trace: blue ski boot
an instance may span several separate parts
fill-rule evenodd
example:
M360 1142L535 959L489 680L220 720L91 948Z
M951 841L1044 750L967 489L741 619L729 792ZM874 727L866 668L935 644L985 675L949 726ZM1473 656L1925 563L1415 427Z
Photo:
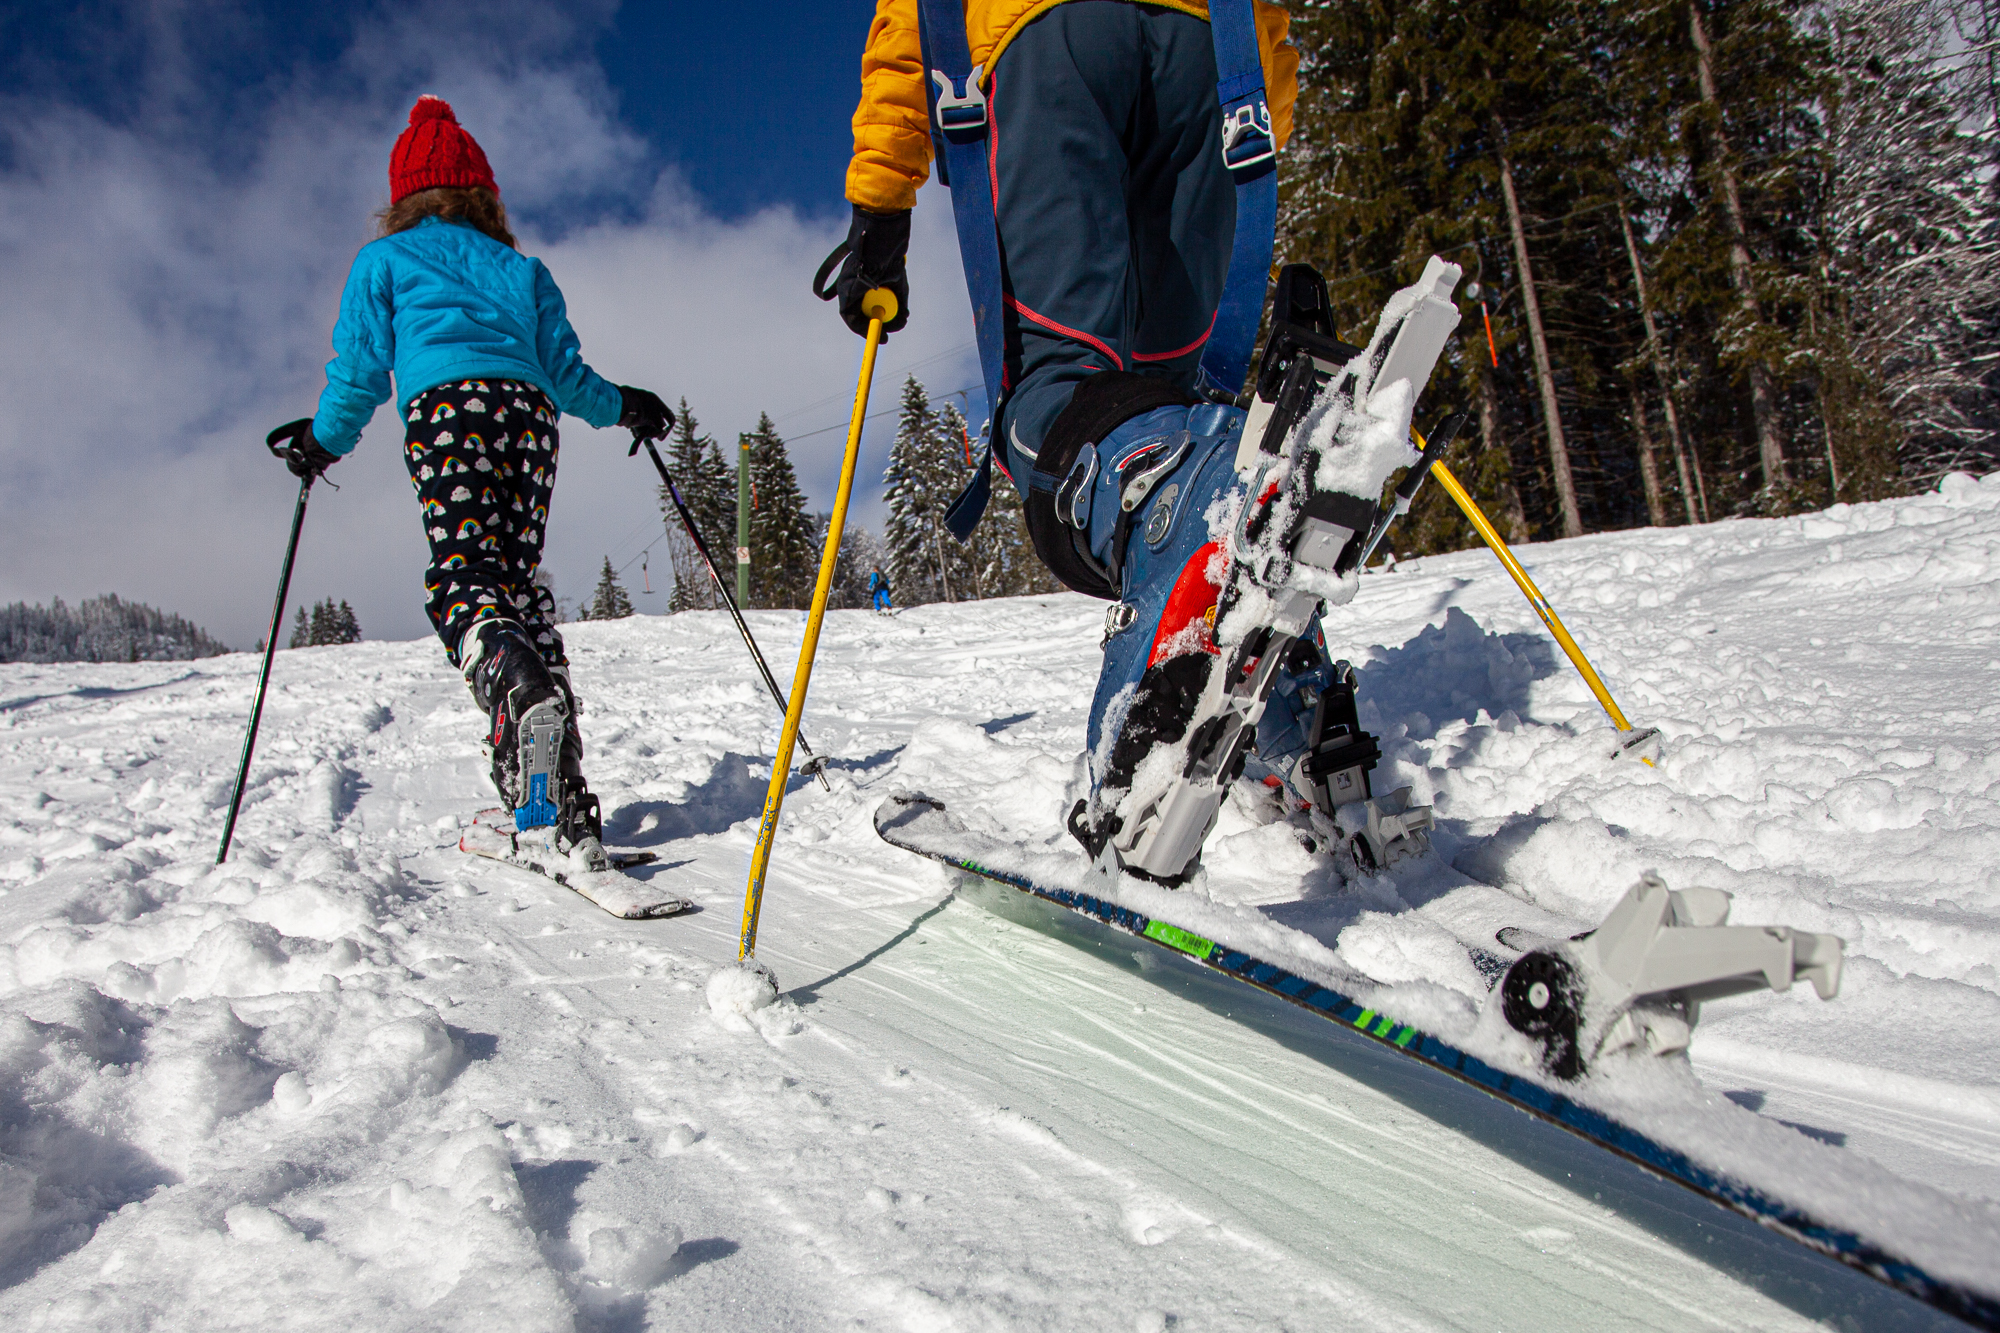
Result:
M1227 525L1241 496L1233 462L1244 414L1233 407L1160 407L1131 418L1079 453L1057 498L1057 518L1087 537L1089 554L1113 577L1121 598L1107 613L1103 663L1087 726L1091 794L1070 813L1069 828L1095 858L1166 883L1185 882L1209 821L1172 846L1135 855L1135 839L1152 831L1159 799L1173 790L1183 764L1189 730L1218 661L1213 635L1217 596L1225 578ZM1241 771L1241 751L1221 758L1224 784Z
M1384 519L1380 499L1391 474L1416 462L1409 419L1459 312L1449 299L1460 270L1433 257L1419 282L1392 297L1366 350L1334 341L1318 276L1280 284L1280 302L1248 416L1232 407L1171 405L1113 416L1111 409L1139 398L1143 377L1104 371L1084 381L1050 429L1036 468L1038 478L1062 477L1049 502L1030 493L1027 513L1038 551L1070 587L1093 590L1073 573L1080 569L1119 599L1107 617L1105 656L1088 728L1090 792L1069 814L1069 827L1099 865L1176 886L1190 879L1229 785L1240 776L1280 676L1312 673L1320 662L1293 658L1324 604L1353 597L1361 555ZM1329 800L1356 785L1368 812L1366 776L1349 674L1344 714L1317 707L1333 690L1316 691L1305 747ZM1306 308L1316 313L1316 327L1296 322Z

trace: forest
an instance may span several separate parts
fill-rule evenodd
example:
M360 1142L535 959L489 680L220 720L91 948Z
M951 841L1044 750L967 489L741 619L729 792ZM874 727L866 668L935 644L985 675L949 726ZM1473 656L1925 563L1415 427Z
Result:
M73 607L55 597L47 607L22 603L0 607L0 662L122 662L187 660L224 654L230 649L184 618L110 594L82 601Z
M1032 552L1016 492L1003 478L996 477L992 503L970 542L958 543L943 528L943 515L973 472L980 448L956 404L933 405L923 385L911 375L903 386L897 433L883 478L887 512L880 538L853 521L845 525L829 604L837 609L869 606L868 576L878 568L888 577L896 606L950 602L1060 590ZM810 601L830 516L808 511L785 445L766 415L754 430L740 435L736 453L747 457L750 608L805 607ZM664 456L699 531L733 590L739 492L737 458L727 458L682 399ZM659 491L674 585L669 610L706 609L722 606L701 556L663 485ZM610 597L608 561L588 618Z
M1990 472L2000 465L1994 336L2000 325L2000 241L1996 236L1994 18L1989 0L1614 0L1589 4L1556 0L1294 0L1293 35L1302 55L1298 124L1281 172L1280 260L1311 262L1327 276L1346 337L1364 341L1383 299L1435 253L1465 268L1460 333L1428 396L1471 417L1449 461L1512 539L1547 539L1609 529L1789 513L1920 490L1950 471ZM1391 542L1401 554L1460 548L1475 538L1434 488Z

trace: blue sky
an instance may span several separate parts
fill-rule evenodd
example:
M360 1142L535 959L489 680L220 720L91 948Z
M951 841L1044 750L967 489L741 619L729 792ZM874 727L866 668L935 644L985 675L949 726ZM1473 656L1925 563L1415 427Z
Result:
M624 5L582 3L561 6L567 19L520 25L522 37L553 38L558 51L594 57L618 120L645 139L656 163L673 164L714 211L730 217L778 203L820 213L839 208L861 49L875 6L868 0L764 0L751 4L658 0ZM9 6L0 16L0 84L25 97L53 100L127 127L157 107L163 68L185 42L187 96L175 97L184 135L203 140L219 161L242 149L266 97L304 78L339 85L341 59L372 20L408 6L288 2L151 6L97 3ZM176 23L169 16L176 8L191 21Z
M748 5L439 0L328 6L236 0L98 2L0 9L0 402L0 602L117 593L179 611L241 647L261 633L293 493L292 480L261 454L263 432L314 409L341 282L386 193L386 155L418 92L447 97L490 156L526 251L543 257L564 289L588 359L609 378L687 397L705 426L727 443L768 410L788 437L809 499L829 506L859 343L806 289L816 264L846 229L842 188L861 51L873 5L846 0ZM384 410L312 505L294 597L350 599L371 638L422 636L420 529L399 460L396 421ZM648 483L625 456L623 432L597 432L567 420L547 558L565 595L586 593L604 556L623 566L661 532ZM941 394L978 377L945 191L922 192L912 241L913 322L884 353L874 408L891 407L907 370ZM855 514L876 527L891 417L876 421L865 440Z

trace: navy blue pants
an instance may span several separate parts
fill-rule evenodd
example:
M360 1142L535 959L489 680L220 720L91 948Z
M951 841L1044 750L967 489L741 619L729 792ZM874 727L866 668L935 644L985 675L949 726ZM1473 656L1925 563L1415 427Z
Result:
M1105 368L1158 374L1190 389L1225 285L1235 223L1234 187L1222 159L1214 51L1208 23L1183 13L1110 0L1070 0L1037 17L1009 45L996 66L990 97L990 159L1003 282L1007 390L998 424L1010 470L1022 487L1047 430L1085 376Z

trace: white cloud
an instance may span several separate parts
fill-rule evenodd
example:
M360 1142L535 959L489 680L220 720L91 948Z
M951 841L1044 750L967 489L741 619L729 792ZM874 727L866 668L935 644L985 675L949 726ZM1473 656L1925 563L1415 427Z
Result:
M717 219L610 116L601 73L585 56L537 65L475 43L425 40L431 9L362 31L342 68L354 78L310 77L275 93L239 167L224 174L146 122L117 128L70 109L9 112L14 167L0 178L0 602L116 592L184 613L240 647L263 633L296 485L260 442L271 426L313 412L344 272L385 195L387 152L416 91L445 95L488 152L528 252L543 256L565 292L588 359L609 378L688 398L704 425L727 443L768 409L788 436L845 420L860 344L807 289L814 268L844 232L844 205L812 218L777 209L738 220ZM292 599L348 598L372 638L428 634L420 606L424 547L400 456L398 421L385 409L311 503ZM560 588L583 594L606 553L620 563L659 531L650 467L626 456L626 435L569 420L547 551ZM957 348L919 373L939 391L978 379L946 192L931 188L918 212L911 260L915 317L885 350L874 403L892 407L903 367ZM810 501L830 506L843 432L803 440L793 455ZM857 488L856 518L875 522L891 417L872 427ZM606 222L579 224L564 200L603 201ZM566 49L552 28L542 49Z

